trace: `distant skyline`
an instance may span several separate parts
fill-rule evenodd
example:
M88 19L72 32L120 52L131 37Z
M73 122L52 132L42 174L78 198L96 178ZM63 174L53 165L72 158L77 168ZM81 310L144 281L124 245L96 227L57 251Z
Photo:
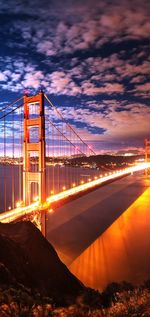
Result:
M93 148L96 153L101 153L105 151L118 151L123 149L130 150L142 149L145 138L150 138L150 55L150 23L149 19L150 5L149 1L129 0L108 0L104 1L94 0L83 1L79 0L51 1L45 0L41 1L37 0L27 1L10 0L4 1L0 0L0 86L0 109L28 91L30 95L35 94L42 88L52 101L60 110L65 118L76 130ZM12 126L8 123L8 139L11 134ZM18 129L18 122L15 127Z

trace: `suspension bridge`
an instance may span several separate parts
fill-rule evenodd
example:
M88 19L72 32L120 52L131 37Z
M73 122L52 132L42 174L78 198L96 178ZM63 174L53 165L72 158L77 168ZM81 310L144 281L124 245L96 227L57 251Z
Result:
M148 173L150 166L150 140L145 140L145 162L117 171L113 170L106 173L100 174L100 171L89 169L89 173L83 174L83 169L72 162L75 158L96 155L91 146L81 138L72 125L68 123L64 116L52 102L45 93L41 92L34 96L30 96L26 95L16 100L12 103L0 109L0 128L1 133L0 138L1 147L0 160L0 189L1 187L0 200L1 211L0 216L0 222L13 222L22 219L29 219L35 223L41 230L44 236L46 232L46 213L51 211L52 204L66 199L100 185L108 181L111 181L134 172L144 170Z

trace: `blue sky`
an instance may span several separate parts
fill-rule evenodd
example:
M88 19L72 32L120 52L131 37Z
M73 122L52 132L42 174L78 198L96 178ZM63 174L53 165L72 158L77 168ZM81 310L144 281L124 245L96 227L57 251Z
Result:
M149 1L130 0L109 0L103 1L93 0L81 1L77 0L51 1L46 0L42 1L36 0L28 1L10 0L0 1L0 108L14 100L28 90L30 94L34 94L42 88L60 110L68 121L86 141L93 145L93 149L98 153L105 150L118 150L124 148L141 148L145 137L150 137L150 111L149 98L150 84L149 80L150 66L150 24L149 20L150 6Z

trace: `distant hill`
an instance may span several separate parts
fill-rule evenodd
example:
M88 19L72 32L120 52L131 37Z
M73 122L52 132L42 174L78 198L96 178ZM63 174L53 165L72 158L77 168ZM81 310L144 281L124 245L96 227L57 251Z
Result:
M116 155L92 155L94 156L84 157L79 157L70 159L70 163L71 162L74 164L81 164L83 162L90 163L88 164L96 163L97 165L97 166L113 163L119 164L124 163L132 163L136 160L140 159L144 157L143 155L134 155L130 156Z
M76 296L84 287L80 282L67 268L60 260L52 245L44 238L39 230L30 222L19 222L14 224L4 224L0 223L0 287L4 284L15 285L19 283L23 284L24 286L40 292L46 296L52 296L56 298L63 295Z

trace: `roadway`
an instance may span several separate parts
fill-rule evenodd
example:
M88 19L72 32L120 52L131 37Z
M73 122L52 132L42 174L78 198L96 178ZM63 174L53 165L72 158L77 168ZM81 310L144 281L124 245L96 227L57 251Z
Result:
M9 209L8 211L0 213L0 222L4 222L5 223L15 221L23 218L33 214L33 212L38 212L38 213L43 210L48 210L53 202L59 202L63 199L70 198L74 199L72 198L80 193L83 193L93 188L93 189L105 183L110 181L114 181L118 179L118 177L122 177L132 173L135 172L145 170L145 168L150 168L150 163L140 163L142 164L137 164L119 171L115 171L110 173L106 175L102 175L98 177L96 176L95 175L94 180L90 180L86 183L82 180L80 185L78 185L72 184L72 187L68 189L64 188L62 192L52 194L50 197L48 197L44 203L41 203L38 198L36 196L34 202L29 205L24 205L22 201L17 202L16 204L16 208L14 209Z
M83 196L57 209L53 212L47 215L47 238L53 245L64 263L70 268L72 272L88 286L100 289L106 286L109 282L116 281L127 280L135 283L150 277L150 248L149 244L150 236L150 216L148 213L148 207L150 200L148 193L150 184L142 174L134 174L103 186L98 189Z

